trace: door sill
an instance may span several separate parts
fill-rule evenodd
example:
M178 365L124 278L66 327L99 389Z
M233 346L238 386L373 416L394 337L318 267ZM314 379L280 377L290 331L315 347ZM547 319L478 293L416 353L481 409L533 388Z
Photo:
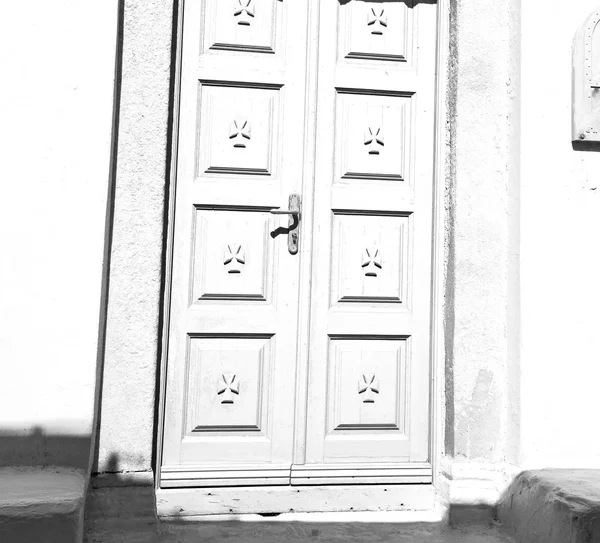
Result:
M433 484L403 484L399 485L343 485L321 486L272 486L250 487L196 488L191 489L181 488L156 489L157 512L159 517L166 518L218 515L297 513L363 511L432 511L435 507L435 490Z
M382 485L405 484L425 484L432 483L432 466L428 463L412 463L384 464L370 463L372 464L322 465L293 465L291 473L291 484L295 486L320 485L344 485L355 484L370 485L377 484Z
M160 487L164 489L169 488L204 487L212 488L230 486L240 487L253 486L291 486L366 485L424 484L432 483L432 466L428 463L424 463L346 464L318 464L283 466L237 466L206 468L198 466L162 466Z

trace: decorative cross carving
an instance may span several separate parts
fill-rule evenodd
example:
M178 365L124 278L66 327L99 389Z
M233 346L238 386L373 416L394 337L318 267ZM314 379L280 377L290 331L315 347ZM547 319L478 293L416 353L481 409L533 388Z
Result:
M245 265L245 252L243 246L240 244L230 244L225 246L224 253L224 257L223 262L225 266L229 266L228 273L233 274L237 274L241 273L241 265Z
M372 8L368 13L368 26L371 26L371 34L376 35L383 35L383 29L387 27L387 15L384 8L379 9L381 10L376 10L376 8Z
M245 148L246 144L244 140L251 140L251 126L249 121L236 119L231 123L230 128L230 139L233 140L235 148Z
M379 155L380 151L379 147L384 147L384 139L381 127L376 128L369 126L364 135L364 143L368 148L368 153L372 155Z
M375 379L375 374L363 374L362 379L358 385L358 394L364 394L363 399L363 403L375 403L375 394L379 394L379 381Z
M222 374L221 378L218 384L218 395L222 396L221 401L222 404L234 404L234 395L239 395L239 382L235 374L225 373L227 374Z
M251 20L255 15L255 11L254 0L237 0L237 4L234 9L234 16L238 18L237 21L238 25L246 26L250 26Z
M362 259L362 266L365 271L365 276L370 277L377 277L377 273L378 269L382 269L382 261L380 252L378 248L372 247L374 248L365 248Z

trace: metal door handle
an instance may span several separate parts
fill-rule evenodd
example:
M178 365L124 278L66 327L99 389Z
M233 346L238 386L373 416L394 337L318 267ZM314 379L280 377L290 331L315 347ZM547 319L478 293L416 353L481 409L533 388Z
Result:
M291 194L289 197L289 210L272 209L269 213L276 215L289 215L288 240L288 249L290 254L294 255L298 253L299 245L299 226L301 218L301 196L298 194Z
M275 209L270 211L271 214L278 215L282 215L286 214L291 215L298 216L300 215L300 211L296 210L279 210Z

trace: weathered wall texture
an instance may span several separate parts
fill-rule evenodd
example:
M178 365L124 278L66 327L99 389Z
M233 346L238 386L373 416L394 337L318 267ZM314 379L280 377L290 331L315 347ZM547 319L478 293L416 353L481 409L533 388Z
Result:
M522 117L522 452L524 467L600 467L600 434L595 421L598 411L598 384L600 380L600 176L600 151L574 151L571 144L570 120L571 102L571 49L573 37L578 27L600 4L597 0L581 0L567 4L557 1L523 0Z
M116 164L115 198L111 249L104 367L102 375L102 391L96 472L150 472L153 447L159 328L159 315L163 244L164 207L167 170L167 152L173 13L173 0L125 0L124 8L122 68Z
M600 151L581 151L572 149L570 130L571 100L571 45L578 26L599 6L597 1L585 0L564 10L564 3L535 0L483 3L472 0L456 0L451 8L450 113L446 319L447 380L446 451L455 461L490 466L505 464L530 468L551 467L598 467L600 463L600 433L593 430L593 414L597 411L596 384L600 379L598 318L600 258L596 249L600 235Z
M448 221L447 238L446 347L446 453L459 463L483 466L516 462L519 429L518 332L519 309L518 304L518 214L517 210L519 165L518 140L513 133L518 125L518 47L519 1L501 2L481 2L477 0L457 0L451 4L451 41L449 75L449 120L450 126L447 208Z
M56 1L4 2L0 19L0 64L4 75L0 102L2 165L2 195L0 199L0 238L3 244L0 265L0 366L0 464L59 464L87 468L93 415L107 194L109 171L117 13L117 0L89 3L72 0Z

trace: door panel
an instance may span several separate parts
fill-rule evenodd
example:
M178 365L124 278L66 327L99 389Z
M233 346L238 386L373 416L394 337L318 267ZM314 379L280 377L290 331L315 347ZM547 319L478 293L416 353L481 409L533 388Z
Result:
M377 431L382 433L378 451L381 460L397 460L405 451L407 439L406 434L406 363L407 339L376 340L332 337L329 344L327 431L332 437L329 456L335 457L339 456L349 459L346 442L353 438L353 431ZM360 453L358 445L356 451L358 460L369 450ZM393 435L386 437L385 430L393 430ZM372 445L368 442L364 442L367 447ZM360 399L356 403L356 393Z
M405 2L379 2L375 3L359 2L354 2L342 8L339 13L339 23L340 33L338 39L338 59L356 59L379 60L408 63L412 61L412 49L414 32L413 25L414 6L412 0Z
M337 93L337 134L350 134L355 137L337 138L337 153L339 168L336 184L345 185L348 179L362 180L403 181L410 178L410 138L412 101L410 95L385 95L352 93L345 89Z
M230 1L216 0L208 0L205 4L203 23L204 34L203 45L205 54L221 50L230 51L252 51L262 53L281 53L283 24L282 19L284 8L282 0L234 0Z
M251 437L269 435L271 428L269 421L269 395L272 370L272 337L239 337L221 338L199 337L189 339L189 361L186 396L186 437L194 438L196 432L245 432ZM228 410L219 409L223 405L230 405ZM224 453L235 454L236 450L229 450ZM201 456L204 451L200 450L198 459L202 460ZM234 458L242 462L245 458ZM245 451L245 456L251 451Z
M276 128L280 121L279 116L280 88L266 87L234 86L204 82L201 86L199 126L200 125L199 149L200 161L199 175L210 174L232 175L247 174L274 176L278 173L275 168L279 150L276 139L277 133Z
M276 247L269 235L274 226L270 213L254 210L196 209L196 217L192 260L193 294L193 303L200 304L207 300L227 300L272 302L275 278L274 261L277 252Z
M319 86L316 153L312 299L305 462L292 468L292 484L399 482L430 482L429 433L429 347L433 157L433 103L436 5L406 2L352 2L321 2L320 28L339 29L337 36L322 31L319 44Z
M410 218L406 216L382 215L361 215L345 214L340 212L333 215L331 306L333 310L347 311L350 302L406 304L408 291L408 236L410 225Z
M287 207L289 194L300 192L298 172L302 171L304 120L296 112L304 103L306 7L303 3L274 0L185 0L181 96L165 412L161 486L180 486L288 484L292 460L299 275L298 257L287 251L287 236L277 229L288 224L287 218L269 214L273 208Z

